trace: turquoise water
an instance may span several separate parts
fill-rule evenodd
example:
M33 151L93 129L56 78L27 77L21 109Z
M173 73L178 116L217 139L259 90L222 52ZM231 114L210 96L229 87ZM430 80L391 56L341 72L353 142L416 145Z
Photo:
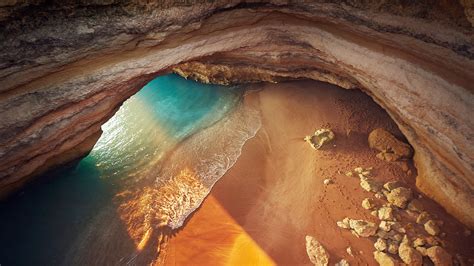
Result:
M256 113L241 106L243 91L237 88L201 84L172 75L155 78L138 93L125 102L115 116L102 127L104 132L92 152L75 167L51 172L41 178L43 182L30 186L7 201L0 203L0 265L52 265L89 264L94 265L123 263L138 244L131 237L130 229L124 219L128 214L119 208L131 201L117 196L121 193L131 191L139 195L147 188L158 190L172 180L183 169L190 169L203 185L193 201L185 206L173 206L173 200L167 201L159 196L147 202L151 207L140 220L146 221L150 215L163 210L174 210L168 225L173 228L181 226L185 218L197 208L214 184L235 162L245 141L256 134L259 124Z

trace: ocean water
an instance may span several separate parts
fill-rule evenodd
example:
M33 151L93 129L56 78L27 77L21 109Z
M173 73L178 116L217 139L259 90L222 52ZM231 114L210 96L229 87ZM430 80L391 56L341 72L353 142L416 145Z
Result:
M110 121L103 125L103 134L90 154L74 168L58 170L44 177L47 181L28 187L20 194L0 204L0 265L87 265L122 264L135 265L157 261L160 253L160 247L172 231L183 225L187 217L198 208L215 183L236 161L246 140L254 136L260 127L259 112L243 103L244 89L202 84L174 75L166 75L153 80L138 93L127 100Z

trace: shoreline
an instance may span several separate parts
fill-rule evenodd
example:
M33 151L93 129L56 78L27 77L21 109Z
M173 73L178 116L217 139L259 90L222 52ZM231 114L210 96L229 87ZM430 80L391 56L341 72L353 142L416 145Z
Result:
M237 161L216 184L199 209L192 214L183 228L179 229L167 244L160 261L166 264L260 264L264 265L281 264L311 264L305 252L305 235L315 236L331 255L331 264L344 258L352 264L375 264L372 253L374 249L372 240L353 236L349 231L343 231L336 226L336 221L349 217L377 222L370 212L362 208L360 203L364 198L374 196L361 189L356 178L351 178L342 174L359 166L374 167L375 179L385 182L398 179L418 193L415 186L416 171L411 160L389 163L375 158L376 152L368 147L367 140L368 133L378 127L385 128L400 138L403 136L388 115L369 97L361 92L346 90L322 83L309 81L297 81L277 84L253 85L263 89L246 96L245 101L250 104L258 104L261 110L262 125L256 136L246 142ZM446 222L447 250L468 255L470 251L463 243L472 239L455 242L458 237L454 232L461 232L462 225L429 199L423 198L428 209ZM315 152L302 138L321 127L331 127L337 136L335 142ZM325 186L322 181L327 178L334 180L334 184ZM354 258L347 254L345 249L350 246L355 254Z

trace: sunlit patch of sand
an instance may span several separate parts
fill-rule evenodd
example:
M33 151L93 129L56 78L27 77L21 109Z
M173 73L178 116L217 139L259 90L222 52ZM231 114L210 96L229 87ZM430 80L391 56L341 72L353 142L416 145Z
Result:
M180 232L179 238L171 238L169 241L163 257L164 265L275 265L274 261L259 246L250 236L232 217L221 205L214 196L210 195L205 201L201 208L193 217L185 227L191 230L184 230Z

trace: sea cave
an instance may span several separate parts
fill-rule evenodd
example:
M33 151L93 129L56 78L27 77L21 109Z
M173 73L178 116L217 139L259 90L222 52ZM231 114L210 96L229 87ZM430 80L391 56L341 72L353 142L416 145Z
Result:
M468 0L450 1L384 1L380 0L252 1L17 0L0 2L0 229L0 265L470 265L474 264L474 118L474 3Z

